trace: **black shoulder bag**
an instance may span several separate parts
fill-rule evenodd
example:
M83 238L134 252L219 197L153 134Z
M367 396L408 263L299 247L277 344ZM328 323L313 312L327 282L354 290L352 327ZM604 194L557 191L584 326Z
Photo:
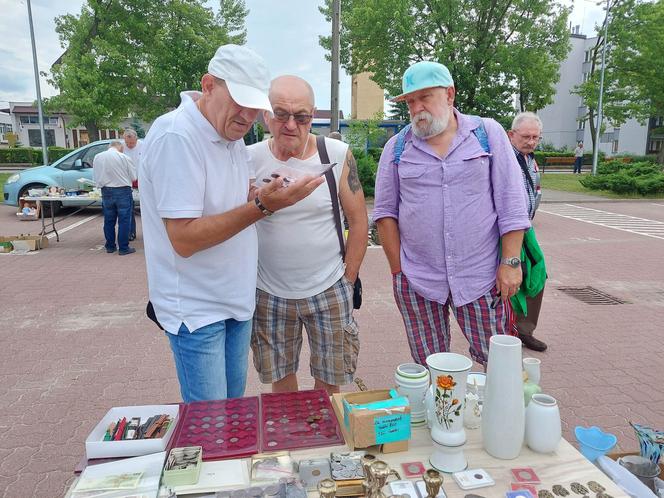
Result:
M336 181L334 176L334 172L331 168L325 174L326 179L330 192L332 203L334 217L341 253L344 260L346 255L345 244L339 206ZM362 302L362 284L359 275L354 282L353 303L353 309L360 309ZM316 141L319 155L322 163L327 164L331 163L326 149L324 136L320 135L316 137Z

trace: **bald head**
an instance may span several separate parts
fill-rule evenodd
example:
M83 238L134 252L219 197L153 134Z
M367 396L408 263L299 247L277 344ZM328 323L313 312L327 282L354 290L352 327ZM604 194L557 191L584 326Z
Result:
M272 80L269 93L270 102L274 105L275 102L281 100L292 100L305 101L313 108L315 104L315 98L313 90L310 84L303 79L299 77L291 75L283 75Z

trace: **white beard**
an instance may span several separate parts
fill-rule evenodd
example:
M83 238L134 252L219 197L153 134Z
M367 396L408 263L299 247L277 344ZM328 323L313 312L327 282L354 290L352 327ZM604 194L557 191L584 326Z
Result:
M427 139L437 135L445 131L449 123L450 112L449 107L445 107L443 116L439 117L435 117L427 111L423 111L413 116L411 120L413 133L418 137L422 139Z

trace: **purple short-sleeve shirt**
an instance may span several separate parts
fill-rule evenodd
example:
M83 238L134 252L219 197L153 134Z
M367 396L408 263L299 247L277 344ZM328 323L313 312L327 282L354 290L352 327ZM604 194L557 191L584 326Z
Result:
M445 304L450 294L456 306L461 306L479 298L494 286L499 258L499 238L508 232L527 229L531 226L524 197L521 172L508 138L502 127L494 119L483 119L491 152L484 151L473 131L477 126L475 120L454 110L458 125L457 133L444 157L438 156L425 141L408 132L398 167L393 164L395 137L388 141L382 153L376 179L373 220L389 217L396 219L399 227L401 267L413 289L427 299Z

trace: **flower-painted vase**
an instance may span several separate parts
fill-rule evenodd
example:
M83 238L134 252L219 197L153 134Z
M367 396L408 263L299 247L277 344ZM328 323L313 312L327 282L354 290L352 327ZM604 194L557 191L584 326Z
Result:
M490 340L485 396L482 413L482 435L484 448L493 457L503 459L513 459L518 456L523 445L525 432L525 413L522 368L522 342L516 337L505 335L493 335Z
M434 444L434 452L430 459L432 466L439 470L446 472L454 472L463 470L468 466L463 451L463 446L466 441L466 435L463 424L467 376L472 366L472 360L457 353L433 353L426 360L431 376L432 389L430 417L431 434Z

